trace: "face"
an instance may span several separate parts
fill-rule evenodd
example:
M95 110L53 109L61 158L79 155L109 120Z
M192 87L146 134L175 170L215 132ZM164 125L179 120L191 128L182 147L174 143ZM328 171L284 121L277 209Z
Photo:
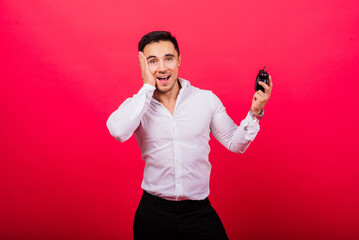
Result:
M178 70L180 65L181 59L173 45L170 41L160 41L151 43L145 46L143 52L148 62L149 68L151 73L155 79L157 91L161 93L165 93L173 91L176 89L178 90L177 86Z

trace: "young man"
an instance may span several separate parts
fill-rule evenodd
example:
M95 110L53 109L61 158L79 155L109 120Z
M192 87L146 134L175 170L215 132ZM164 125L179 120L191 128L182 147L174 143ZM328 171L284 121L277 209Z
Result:
M202 239L206 240L215 239L228 239L221 221L208 200L211 165L208 160L210 133L229 150L238 153L243 153L254 139L259 130L259 121L263 115L263 109L270 96L272 88L272 81L270 76L270 85L260 82L266 92L258 91L254 94L251 109L245 118L238 127L227 114L220 100L210 91L202 90L192 86L189 81L179 78L178 73L181 62L181 57L176 39L169 32L155 31L144 35L139 43L139 60L142 74L143 86L136 95L126 100L108 119L107 126L111 134L121 142L126 141L134 133L142 153L142 158L145 162L145 167L142 185L143 195L136 212L133 228L134 239Z

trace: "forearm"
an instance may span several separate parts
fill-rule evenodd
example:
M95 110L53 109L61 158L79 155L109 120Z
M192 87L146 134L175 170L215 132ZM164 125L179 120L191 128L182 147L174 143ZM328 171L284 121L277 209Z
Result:
M233 152L238 153L244 153L249 146L250 144L255 138L260 128L259 124L259 120L255 117L254 117L249 113L248 113L246 118L242 121L240 125L236 130L229 144L228 149Z
M140 123L141 118L148 108L154 91L156 87L146 84L144 84L140 91L131 98L126 99L120 106L116 111L111 114L106 123L109 130L110 134L118 140L118 141L123 142L130 138L135 130L137 129Z
M259 119L263 116L263 112L260 116L255 116L249 111L246 118L242 120L240 126L236 125L233 121L228 115L225 109L219 99L213 94L212 102L214 110L211 123L211 132L214 137L223 145L229 150L236 153L244 153L256 136L259 130Z

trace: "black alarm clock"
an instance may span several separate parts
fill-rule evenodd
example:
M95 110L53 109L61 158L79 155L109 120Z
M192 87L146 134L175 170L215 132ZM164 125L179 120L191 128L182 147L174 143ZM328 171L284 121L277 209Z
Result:
M259 86L258 82L261 81L267 84L268 86L269 84L269 76L267 72L265 70L265 66L262 71L261 69L257 75L255 85L255 91L262 90L260 91L265 92L264 88L260 85Z

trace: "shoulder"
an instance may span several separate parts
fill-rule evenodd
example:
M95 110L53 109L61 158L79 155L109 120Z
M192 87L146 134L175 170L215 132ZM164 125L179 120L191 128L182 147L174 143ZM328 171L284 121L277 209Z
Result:
M193 86L189 81L182 78L179 78L180 82L182 86L182 87L186 88L194 95L196 95L206 97L211 97L209 98L215 97L215 94L210 90L203 89Z
M200 101L203 104L212 106L212 108L216 108L220 105L222 105L222 104L219 98L210 90L202 89L191 85L189 81L184 79L180 79L180 80L182 87L186 88L186 92L189 94L186 96L190 96L190 98L195 98L196 101Z

